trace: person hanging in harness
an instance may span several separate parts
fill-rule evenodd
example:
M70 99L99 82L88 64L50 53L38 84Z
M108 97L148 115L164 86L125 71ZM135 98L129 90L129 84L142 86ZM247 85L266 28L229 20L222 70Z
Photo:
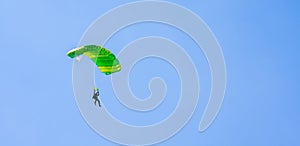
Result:
M96 104L97 102L100 108L101 106L100 101L98 97L99 97L99 89L95 87L94 89L94 93L92 98L94 101L95 106Z

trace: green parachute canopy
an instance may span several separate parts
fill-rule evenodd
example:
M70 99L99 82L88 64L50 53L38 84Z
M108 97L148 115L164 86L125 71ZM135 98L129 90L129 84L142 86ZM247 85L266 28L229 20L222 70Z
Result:
M80 47L70 50L67 54L70 58L74 58L79 56L83 54L92 60L97 66L99 70L107 75L111 74L112 73L117 72L121 70L121 65L120 65L118 60L115 56L114 54L113 54L108 50L100 46L94 45L88 45Z

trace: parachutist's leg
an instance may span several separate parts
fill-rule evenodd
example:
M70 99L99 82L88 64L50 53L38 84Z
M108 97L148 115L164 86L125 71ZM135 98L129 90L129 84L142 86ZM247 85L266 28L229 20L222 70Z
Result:
M97 100L94 100L94 105L96 105Z
M100 100L99 99L97 100L99 107L101 107Z

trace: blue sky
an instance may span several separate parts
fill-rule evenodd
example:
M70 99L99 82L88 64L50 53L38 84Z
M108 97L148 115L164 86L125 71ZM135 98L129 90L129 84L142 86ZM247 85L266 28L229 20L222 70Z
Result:
M200 96L203 100L199 104L192 118L180 132L160 145L209 145L213 146L228 145L234 146L273 145L299 145L300 115L299 83L300 47L300 19L299 2L291 0L284 1L274 0L258 1L260 0L244 1L233 0L225 1L212 0L208 1L188 1L171 0L193 11L203 19L214 33L222 47L227 67L227 88L225 98L221 110L213 124L203 134L197 131L199 121L203 112L209 94L210 80L208 67L204 56L198 58L192 53L201 53L201 51L185 50L196 60L202 87ZM112 8L133 1L128 0L118 1L91 0L79 1L71 1L47 0L43 1L31 0L26 1L2 0L0 4L0 43L2 55L0 59L1 70L0 75L1 82L0 87L0 145L22 145L26 146L45 145L72 145L76 146L85 145L118 145L105 139L92 130L84 120L77 107L72 90L72 65L73 61L66 56L66 52L77 45L84 32L94 20ZM156 24L146 24L129 27L121 31L108 42L107 46L116 46L112 51L116 53L127 43L121 38L126 38L126 32L141 32L130 34L132 39L145 34L154 35L160 35L174 39L182 39L182 44L189 44L191 48L195 45L181 35L168 35L169 30L176 34L176 30L170 29L157 33L166 26ZM148 80L138 82L145 77L138 74L143 70L143 61L131 72L137 74L136 79L132 79L132 87L137 96L145 97L148 93L146 89ZM166 73L175 74L166 76L166 83L173 75L177 83L176 74L167 63L156 60L145 60L144 63L157 62L162 68L171 69ZM124 116L121 109L112 104L110 108L117 117L134 124L134 118ZM156 119L163 118L165 113L156 113ZM172 90L168 90L169 94L176 94ZM167 108L165 112L170 112L173 108ZM152 71L148 76L158 73ZM170 86L175 90L177 86ZM107 98L100 99L105 102ZM149 31L149 25L153 25Z

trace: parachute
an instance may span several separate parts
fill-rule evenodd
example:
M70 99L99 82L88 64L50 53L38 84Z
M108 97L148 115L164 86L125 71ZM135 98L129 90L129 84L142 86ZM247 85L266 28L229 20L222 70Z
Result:
M94 45L88 45L80 47L71 50L66 54L71 58L73 58L78 57L83 54L92 60L97 66L100 71L101 72L106 74L107 75L108 75L112 73L117 72L121 70L121 66L118 59L116 58L114 54L113 54L108 50L100 46Z

